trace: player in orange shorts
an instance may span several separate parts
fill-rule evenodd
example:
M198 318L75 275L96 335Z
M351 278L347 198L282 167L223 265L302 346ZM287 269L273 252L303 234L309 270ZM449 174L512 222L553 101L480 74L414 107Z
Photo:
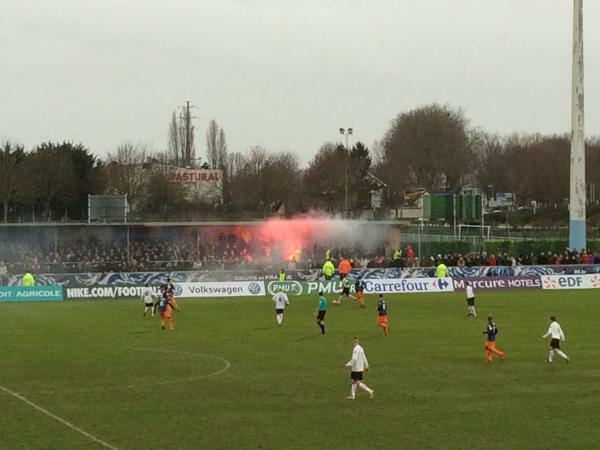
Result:
M378 316L378 326L382 328L385 336L389 335L388 334L388 327L387 310L387 306L382 294L379 294L379 298L377 306Z
M358 303L359 306L363 308L365 307L364 298L364 293L365 284L362 278L357 278L355 282L355 288L356 296Z
M496 335L498 331L496 325L491 316L488 316L488 322L487 327L483 334L487 334L487 339L484 345L486 352L486 362L492 362L492 354L494 353L498 355L502 361L504 358L505 352L502 351L496 348Z
M165 329L165 321L168 323L170 331L174 329L174 326L172 316L172 309L179 311L173 292L173 291L168 284L162 287L162 296L158 306L159 311L160 315L160 323L163 330Z

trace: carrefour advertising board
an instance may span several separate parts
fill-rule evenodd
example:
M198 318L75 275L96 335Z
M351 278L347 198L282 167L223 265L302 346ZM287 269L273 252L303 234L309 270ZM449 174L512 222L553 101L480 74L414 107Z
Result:
M364 280L365 288L364 292L368 294L379 293L414 293L451 292L455 290L451 278L403 278L401 279L368 279ZM306 295L316 294L322 291L324 294L339 294L342 290L341 285L341 281L337 280L329 281L310 281L306 282L292 281L272 281L267 284L267 291L270 295L279 290L281 290L289 295ZM354 293L354 284L352 282L349 289Z

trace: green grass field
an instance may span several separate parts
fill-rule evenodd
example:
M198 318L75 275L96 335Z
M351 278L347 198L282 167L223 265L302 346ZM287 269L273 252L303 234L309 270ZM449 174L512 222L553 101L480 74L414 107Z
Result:
M418 448L491 449L598 448L600 441L597 417L600 388L600 355L597 326L600 304L596 291L478 291L477 298L478 319L466 319L462 293L444 294L388 295L391 334L384 338L376 327L375 297L367 297L367 309L359 309L352 301L330 308L326 322L328 334L321 338L313 318L317 298L295 297L286 313L284 327L276 327L271 298L203 299L179 299L182 312L175 315L176 331L161 331L157 319L141 318L141 302L118 301L0 304L2 348L0 366L0 385L117 449L165 449ZM0 449L95 449L103 446L3 390L0 394ZM355 401L345 399L349 392L349 372L343 366L351 357L351 337L359 335L372 367L364 380L377 392L374 401L360 390ZM572 358L569 365L557 357L552 365L545 362L549 340L542 340L550 315L555 313L567 336L563 349ZM498 347L506 351L506 362L484 363L483 331L487 314L492 313L499 328Z

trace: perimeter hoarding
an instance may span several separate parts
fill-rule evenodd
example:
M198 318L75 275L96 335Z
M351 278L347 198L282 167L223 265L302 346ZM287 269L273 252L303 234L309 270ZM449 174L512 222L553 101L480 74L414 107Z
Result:
M475 290L516 289L538 289L542 288L542 283L539 276L510 276L506 277L452 277L454 288L456 290L461 290L465 289L467 280L472 285Z
M256 296L265 295L265 284L261 281L253 282L208 282L186 283L174 283L174 294L178 297L190 298L197 297L223 297ZM67 299L72 300L84 300L119 299L123 298L128 299L137 298L141 298L144 286L136 285L98 285L94 286L74 286L65 287L65 294ZM153 291L158 294L156 286Z
M230 297L253 296L264 296L266 293L264 281L242 282L209 282L187 283L174 283L175 296L182 297Z
M562 289L595 289L600 288L600 275L593 275L583 274L581 275L545 275L541 277L542 284L542 288L551 290Z
M421 293L450 292L454 291L454 286L451 278L405 278L401 279L365 279L365 294L384 293ZM327 294L339 294L341 291L341 281L337 280L329 281L307 281L309 282L287 281L282 282L276 281L272 281L267 284L267 292L272 295L276 290L282 290L289 295L306 295L317 294L320 292ZM349 290L354 293L354 284L352 283Z
M141 298L144 287L135 285L88 285L84 286L67 286L64 288L65 292L65 298L68 300L97 300L106 299L129 298ZM153 292L158 293L158 289L156 287Z
M39 286L30 286L26 287L22 286L4 286L0 287L0 302L15 302L38 301L63 301L63 288L59 285L41 285Z

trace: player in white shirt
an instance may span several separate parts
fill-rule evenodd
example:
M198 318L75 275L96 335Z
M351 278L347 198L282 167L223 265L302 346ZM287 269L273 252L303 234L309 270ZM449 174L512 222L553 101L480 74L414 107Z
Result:
M154 317L154 299L159 296L150 288L148 283L146 283L143 289L141 298L143 301L145 306L143 316L146 316L146 314L149 310L151 312L151 316Z
M477 317L475 306L475 299L474 290L472 285L469 281L465 281L465 294L467 305L467 317L471 316L475 318Z
M560 350L560 341L565 341L565 336L560 325L556 320L555 316L551 316L550 319L551 322L547 333L541 337L544 339L551 335L551 340L549 352L548 357L548 363L552 363L553 359L553 356L555 352L560 356L565 359L568 364L569 358L565 353Z
M355 300L356 300L356 297L350 293L350 281L348 277L344 277L341 281L341 291L339 295L337 300L332 301L333 304L341 304L341 302L342 296L346 296L346 298L351 298Z
M370 398L373 399L374 395L374 390L370 389L363 381L363 372L369 370L369 364L363 348L359 344L359 339L356 337L353 338L353 346L352 359L344 366L351 368L351 378L352 382L351 389L351 395L346 398L355 400L356 390L357 386L369 393Z
M289 305L288 295L281 291L279 291L274 294L272 298L275 305L276 319L279 326L281 326L283 321L285 307Z

